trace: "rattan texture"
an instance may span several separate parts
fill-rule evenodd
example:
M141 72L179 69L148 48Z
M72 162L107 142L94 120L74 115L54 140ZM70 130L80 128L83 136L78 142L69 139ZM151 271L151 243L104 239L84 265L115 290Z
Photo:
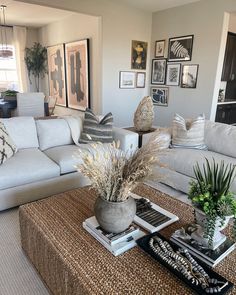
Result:
M163 266L154 260L137 247L132 249L120 256L115 257L90 235L82 226L82 222L87 218L93 215L93 208L96 197L95 192L88 187L67 192L32 203L21 206L19 212L22 247L52 293L57 295L104 294L146 294L170 295L181 294L187 295L193 293L190 289ZM179 227L193 220L193 208L186 204L154 189L142 184L137 187L135 193L148 198L160 206L179 216L180 220L160 232L168 238ZM214 270L232 282L236 283L235 271L236 251L234 251L217 266ZM236 294L235 287L230 294Z

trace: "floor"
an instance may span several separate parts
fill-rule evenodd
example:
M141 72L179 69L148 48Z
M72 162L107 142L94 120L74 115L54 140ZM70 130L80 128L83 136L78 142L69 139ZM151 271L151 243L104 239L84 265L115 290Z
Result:
M49 293L36 271L24 254L21 247L20 240L18 213L18 208L14 209L10 209L0 213L0 253L0 295L49 295ZM159 190L183 201L184 202L189 202L186 195L162 184L157 184L149 181L149 185Z

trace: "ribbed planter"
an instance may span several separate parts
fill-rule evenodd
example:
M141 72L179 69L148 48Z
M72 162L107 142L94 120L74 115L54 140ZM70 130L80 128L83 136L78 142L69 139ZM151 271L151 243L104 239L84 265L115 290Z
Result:
M97 220L99 224L105 231L115 233L119 233L127 229L132 222L136 213L136 204L133 198L131 196L126 200L122 202L110 202L105 200L100 197L99 196L96 200L94 207L94 213Z

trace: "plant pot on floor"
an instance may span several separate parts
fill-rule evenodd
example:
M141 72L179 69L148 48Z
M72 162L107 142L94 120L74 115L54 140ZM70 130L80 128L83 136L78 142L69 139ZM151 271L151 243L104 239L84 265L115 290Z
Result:
M214 250L220 246L226 239L226 236L220 232L228 225L230 218L233 216L226 216L224 221L219 217L217 217L215 225L215 228L211 244L209 238L204 237L205 235L205 230L207 227L207 217L205 213L199 209L195 207L195 218L196 222L199 226L197 230L191 236L192 238L206 247Z
M136 213L136 205L135 200L131 197L124 201L120 202L113 202L107 201L98 196L95 203L94 210L95 216L99 224L105 231L115 233L119 233L127 229L132 222Z

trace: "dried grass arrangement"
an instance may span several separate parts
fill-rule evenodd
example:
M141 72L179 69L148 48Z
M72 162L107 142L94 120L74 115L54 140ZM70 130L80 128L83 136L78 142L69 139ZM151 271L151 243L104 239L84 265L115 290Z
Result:
M92 183L92 187L96 190L99 196L108 201L115 202L121 202L128 199L130 192L136 187L139 182L141 182L152 173L153 164L162 166L159 160L159 152L163 152L162 145L162 139L157 136L148 142L149 143L132 153L122 151L119 147L119 142L114 142L105 146L99 143L90 144L88 149L79 149L77 155L78 159L82 159L82 163L76 166L77 170L79 171L89 178Z

